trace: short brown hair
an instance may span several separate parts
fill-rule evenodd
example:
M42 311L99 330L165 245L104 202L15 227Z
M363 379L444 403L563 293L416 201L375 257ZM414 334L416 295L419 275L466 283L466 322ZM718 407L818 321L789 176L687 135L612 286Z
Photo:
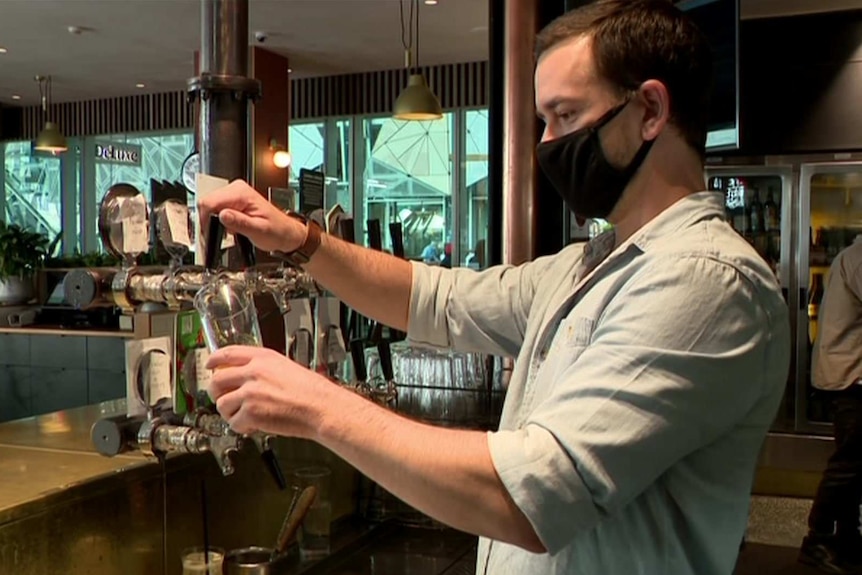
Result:
M598 75L621 92L637 89L645 80L653 79L661 81L667 88L670 100L670 120L693 149L704 155L712 78L712 52L707 40L694 23L668 0L599 0L563 14L545 27L537 36L535 52L536 59L555 46L583 35L591 35L593 55Z

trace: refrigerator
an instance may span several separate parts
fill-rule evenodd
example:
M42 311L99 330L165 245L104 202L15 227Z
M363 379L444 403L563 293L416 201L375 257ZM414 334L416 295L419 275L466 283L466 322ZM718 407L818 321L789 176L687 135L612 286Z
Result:
M814 388L811 381L811 349L819 327L818 312L830 266L835 256L862 233L862 154L841 153L812 155L711 158L705 170L706 187L724 192L728 220L741 235L750 242L773 268L789 308L793 344L791 364L785 395L773 426L773 431L809 435L831 435L832 414L829 395ZM767 222L767 201L772 220Z

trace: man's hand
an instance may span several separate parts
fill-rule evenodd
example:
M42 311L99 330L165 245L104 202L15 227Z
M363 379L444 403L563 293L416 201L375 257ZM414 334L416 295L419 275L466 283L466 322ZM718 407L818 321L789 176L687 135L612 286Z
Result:
M246 434L258 431L285 436L314 438L318 429L321 410L316 408L324 390L330 389L333 384L328 380L294 362L280 353L266 348L246 346L229 346L216 351L210 357L206 366L214 371L209 393L215 402L219 412L237 433Z
M259 249L266 251L278 250L288 252L295 250L302 244L306 233L304 224L288 216L242 180L235 180L228 185L217 190L200 200L199 209L202 226L201 230L206 230L210 214L218 214L222 223L227 231L246 236Z

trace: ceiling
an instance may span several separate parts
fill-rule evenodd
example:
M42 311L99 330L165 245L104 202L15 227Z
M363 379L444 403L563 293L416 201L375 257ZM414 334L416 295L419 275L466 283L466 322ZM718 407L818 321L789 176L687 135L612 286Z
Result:
M192 58L200 43L200 0L0 0L0 46L8 50L0 56L0 103L18 105L38 104L39 94L35 74L53 76L53 101L62 102L184 89L188 78L193 75ZM398 0L250 0L250 39L255 44L254 31L265 31L268 40L260 46L288 56L295 77L328 75L403 67ZM488 0L440 0L436 6L421 5L421 64L437 64L488 59ZM743 18L855 8L860 8L862 0L741 0ZM68 26L78 26L84 30L76 36L67 31Z
M193 53L200 48L201 0L0 0L0 46L8 50L0 56L0 103L37 104L39 100L38 84L33 79L36 74L53 76L53 102L70 101L184 89L188 78L194 75ZM249 0L250 42L287 56L294 74L301 77L398 68L404 65L398 0ZM437 6L420 5L420 64L436 64L488 59L488 0L440 0ZM264 44L254 41L254 31L266 31L268 38ZM85 28L80 35L72 35L66 30L70 25ZM21 101L13 102L13 93L21 96ZM409 2L405 1L405 19L409 11ZM137 90L136 83L145 83L145 88Z

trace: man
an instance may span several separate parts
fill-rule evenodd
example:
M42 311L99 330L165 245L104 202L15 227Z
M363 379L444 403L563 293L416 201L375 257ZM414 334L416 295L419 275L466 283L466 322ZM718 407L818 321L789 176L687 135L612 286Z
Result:
M490 433L436 428L405 419L311 373L268 349L226 348L210 357L215 372L211 392L221 413L238 432L257 430L315 439L412 506L451 526L480 535L478 574L730 575L747 519L749 496L758 450L777 409L789 367L789 315L770 269L724 220L723 196L703 191L704 114L709 86L710 52L701 34L670 3L659 0L610 0L576 9L549 25L537 40L536 107L547 127L537 153L542 167L576 215L608 219L616 227L585 246L573 246L520 266L496 266L480 272L405 262L324 236L315 250L318 235L293 219L281 215L243 182L234 182L202 203L203 217L217 211L228 229L248 235L262 250L313 252L305 269L350 306L407 334L416 343L517 357L507 393L500 431Z
M862 383L862 237L857 237L853 244L841 251L835 258L830 268L819 315L819 328L812 354L812 377L814 387L831 393L834 407L833 426L836 449L824 472L808 519L809 533L804 539L799 556L800 561L837 575L862 573L862 537L860 533L860 505L862 498Z
M432 263L436 264L440 262L439 250L436 241L432 240L428 244L423 250L421 256L423 262L428 263Z

